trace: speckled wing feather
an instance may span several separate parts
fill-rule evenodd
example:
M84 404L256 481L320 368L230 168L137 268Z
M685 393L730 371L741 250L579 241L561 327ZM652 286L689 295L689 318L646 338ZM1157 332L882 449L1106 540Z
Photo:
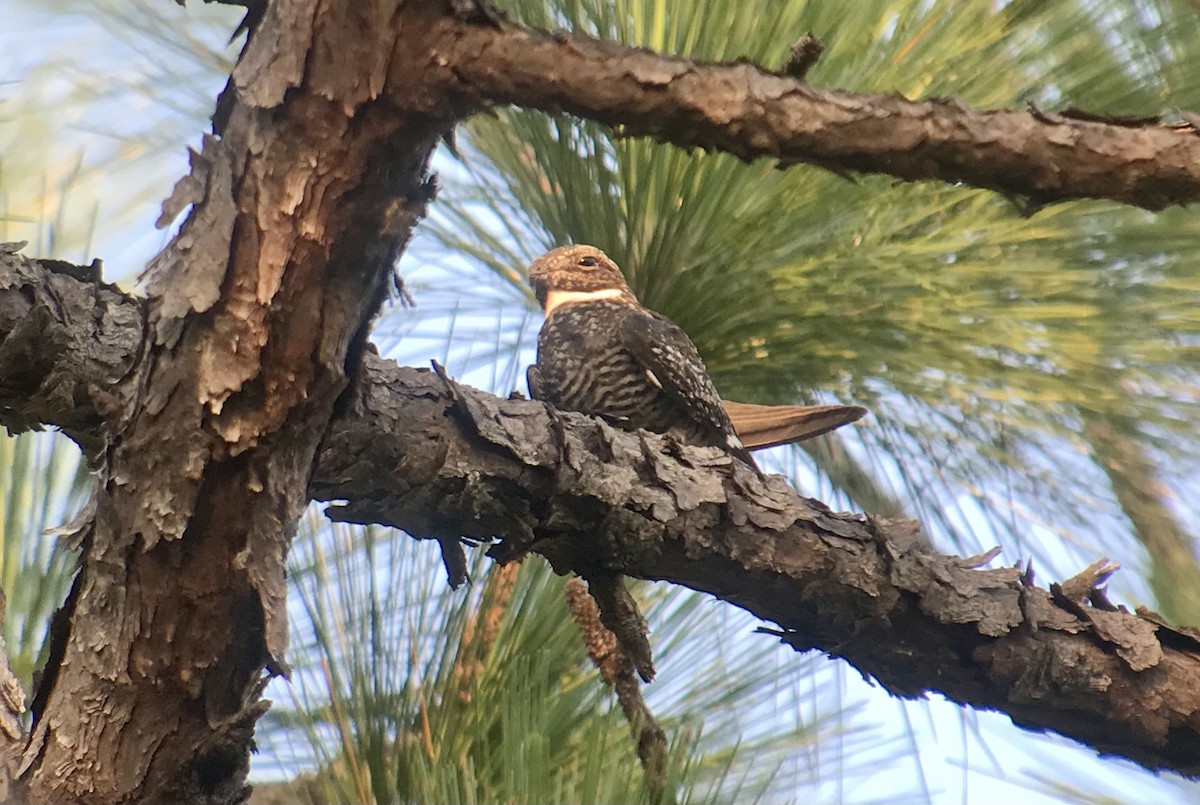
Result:
M694 424L697 430L704 431L713 441L757 470L756 464L737 436L716 390L697 350L684 331L672 322L649 311L639 312L624 317L620 325L620 335L624 346L645 370L651 383L658 386L680 409L681 425Z

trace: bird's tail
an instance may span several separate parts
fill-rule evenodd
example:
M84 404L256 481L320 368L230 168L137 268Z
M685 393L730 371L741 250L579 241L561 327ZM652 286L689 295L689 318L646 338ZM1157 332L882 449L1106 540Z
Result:
M867 413L867 409L857 406L835 405L801 406L788 405L772 406L722 401L738 436L747 450L752 450L797 442L823 434L860 419Z

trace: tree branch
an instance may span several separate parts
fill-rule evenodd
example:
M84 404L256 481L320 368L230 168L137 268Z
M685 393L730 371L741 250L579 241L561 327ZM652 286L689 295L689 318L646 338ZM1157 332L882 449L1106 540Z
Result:
M645 579L671 581L721 598L781 627L779 637L800 651L815 648L845 659L898 696L913 697L935 691L963 704L1004 711L1021 727L1054 731L1153 769L1200 773L1200 645L1194 632L1174 629L1149 612L1133 614L1084 603L1098 579L1085 575L1057 595L1028 585L1014 569L976 570L976 561L927 552L915 523L833 513L818 502L800 497L777 475L765 484L715 449L672 447L656 435L618 431L597 419L561 412L552 417L540 402L506 401L461 386L455 403L435 375L367 356L354 407L326 435L310 491L316 499L346 501L327 510L334 520L395 525L421 538L461 535L480 540L502 539L490 552L500 556L532 550L545 555L559 572L610 569Z
M715 63L695 61L572 34L540 32L505 22L459 23L462 32L433 53L436 62L448 65L459 82L452 88L478 102L509 104L547 111L563 111L618 127L623 134L649 137L685 148L721 149L744 159L775 158L784 166L805 162L840 172L883 173L906 180L934 180L971 185L1025 198L1025 208L1078 198L1108 199L1152 210L1200 201L1200 133L1192 125L1168 126L1154 121L1076 117L1032 111L973 109L951 98L912 101L893 95L870 95L816 88L797 79L745 63Z
M1200 643L1194 630L1173 628L1152 613L1116 611L1095 591L1099 570L1048 591L1033 587L1015 569L977 570L978 561L930 553L913 523L831 512L818 502L802 498L777 475L764 483L715 449L672 446L656 435L615 430L599 419L551 411L538 402L502 399L457 385L457 401L432 371L401 367L368 352L351 403L335 418L321 445L308 493L316 500L340 501L327 510L332 519L397 526L418 538L500 540L490 551L501 558L536 550L562 572L614 571L646 579L670 581L712 594L781 627L775 634L798 650L818 649L845 659L898 696L913 697L935 690L960 703L1004 711L1021 727L1054 731L1153 769L1200 774ZM28 298L39 272L66 312L95 293L92 280L73 277L62 264L33 261L0 250L0 312L13 294ZM104 386L103 372L119 361L73 362L54 368L60 380L78 388ZM30 345L51 350L88 324L45 310L45 336ZM141 302L115 298L100 316L135 323ZM31 335L0 316L0 355ZM123 344L132 336L103 320L98 329ZM0 411L25 390L4 388Z
M53 425L66 433L91 460L104 445L104 421L127 409L132 388L120 384L141 355L146 307L101 280L99 262L85 268L50 260L29 260L16 253L23 243L0 244L0 423L14 433Z

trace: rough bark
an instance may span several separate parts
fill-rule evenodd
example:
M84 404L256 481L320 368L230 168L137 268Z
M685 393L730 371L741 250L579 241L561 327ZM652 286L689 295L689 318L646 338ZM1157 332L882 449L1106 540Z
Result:
M1200 140L1190 128L1120 125L825 91L746 65L703 64L589 40L524 31L467 2L368 3L277 0L255 10L248 44L217 107L213 130L164 209L164 223L192 205L181 232L151 267L148 303L131 303L101 284L85 283L89 297L67 303L72 269L60 264L44 286L8 270L1 276L0 419L12 428L56 424L78 441L99 468L97 489L79 534L81 570L52 631L50 658L33 700L34 720L12 797L31 802L239 802L265 668L279 672L287 642L282 569L297 517L311 495L348 500L338 516L392 523L451 545L461 536L504 537L502 555L538 550L559 568L667 579L712 593L780 625L788 643L845 657L902 696L932 685L961 702L1006 709L1018 723L1059 731L1152 766L1195 772L1195 649L1189 637L1146 618L1090 607L1021 584L1010 571L981 571L907 547L908 526L831 514L776 482L764 486L716 455L686 449L673 458L653 439L465 390L455 402L433 375L397 371L369 358L355 407L328 439L312 479L313 457L352 375L396 259L432 191L425 168L436 139L480 105L498 103L567 110L669 142L897 176L961 181L1045 201L1091 196L1156 208L1197 198ZM0 253L6 267L31 265Z
M101 281L98 263L85 268L58 261L28 261L16 252L22 244L0 244L0 335L0 423L14 433L53 425L70 437L92 461L97 461L105 440L106 421L129 407L133 390L120 382L132 369L141 350L146 307Z
M180 233L150 267L144 326L108 393L48 376L30 405L51 400L41 419L61 422L96 411L107 420L98 456L99 476L87 519L76 539L83 548L80 572L52 631L49 663L33 699L34 723L14 793L18 800L100 802L235 802L245 797L244 776L266 671L279 672L287 642L283 560L303 506L315 449L362 350L369 324L391 282L394 263L432 191L425 168L431 151L450 121L431 115L421 88L431 24L442 12L410 3L402 21L386 3L319 5L313 0L285 0L268 6L220 101L214 131L164 207L164 223L193 204ZM78 346L77 364L106 359L84 343L103 334L92 331L58 347L60 356ZM9 347L8 363L20 366L33 331ZM401 106L379 99L389 81L405 84L390 95L409 101ZM42 311L23 321L26 330L45 325ZM93 309L106 309L106 288Z
M25 712L25 693L19 681L12 672L3 639L0 637L0 802L11 802L10 787L20 761L26 737L22 729L21 719ZM6 600L4 592L0 590L0 624L6 612Z
M1005 711L1021 726L1054 731L1153 768L1200 773L1200 647L1195 631L1172 628L1152 613L1117 611L1093 590L1101 570L1043 591L1012 569L978 570L974 561L929 552L912 523L828 512L819 502L801 498L776 475L766 485L715 450L675 448L654 435L616 431L601 421L571 414L555 414L537 402L501 399L444 381L432 372L396 366L368 352L349 403L336 414L321 444L309 488L312 498L339 502L327 510L334 519L389 524L437 542L500 538L492 553L504 557L539 551L563 572L612 572L684 584L744 608L779 627L778 635L800 651L815 648L845 659L899 696L936 691L964 704ZM46 338L30 347L48 376L72 388L104 388L113 359L79 362L60 346L94 325L71 313L96 293L90 281L12 254L0 256L0 352L19 331L5 314L11 295L63 312L44 311ZM136 322L143 303L112 293L95 316L116 344L128 343L106 319ZM22 399L35 399L47 382L27 374L28 387L3 390Z
M600 420L550 411L535 401L506 401L458 386L454 400L440 378L427 371L397 367L372 356L366 361L354 407L335 423L323 444L311 491L316 499L345 501L327 511L336 520L393 524L420 538L443 539L448 535L503 540L490 551L501 558L531 550L543 554L560 572L620 569L626 575L681 584L725 600L779 626L779 637L800 651L815 648L845 659L900 697L935 691L963 704L1004 711L1021 727L1054 731L1149 767L1200 773L1200 644L1195 631L1174 629L1151 612L1132 614L1113 607L1094 588L1107 572L1098 568L1049 591L1034 587L1015 569L977 570L978 561L929 552L914 523L834 513L772 476L766 484L715 449L679 448L652 434L616 431Z
M1109 199L1153 210L1200 200L1200 129L1195 122L1169 126L1152 119L1117 119L1071 111L1058 114L1030 111L973 109L952 98L912 101L893 95L870 95L822 89L748 63L705 63L575 35L544 33L507 24L462 25L461 35L441 39L452 47L435 51L437 59L451 65L458 82L453 88L479 100L568 113L618 126L624 135L648 136L686 148L720 149L746 159L776 158L784 165L808 163L844 172L885 173L902 179L959 182L1020 197L1026 209L1075 198Z

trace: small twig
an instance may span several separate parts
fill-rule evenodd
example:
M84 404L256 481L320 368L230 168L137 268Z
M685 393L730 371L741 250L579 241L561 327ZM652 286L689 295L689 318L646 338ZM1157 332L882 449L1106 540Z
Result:
M467 558L461 542L458 538L438 537L442 560L447 576L448 583L452 590L456 590L469 580Z
M585 576L590 594L597 606L601 623L613 633L621 649L644 682L651 682L655 675L650 644L648 637L648 625L626 587L621 575L614 572L595 572Z
M1019 577L1019 581L1022 587L1036 587L1036 576L1031 556L1027 561ZM1017 568L1020 568L1020 564L1018 561Z
M578 578L567 582L565 593L568 605L581 632L590 658L606 684L614 690L626 718L637 741L637 753L645 771L652 798L654 802L670 802L674 799L666 787L666 766L668 745L665 734L641 695L639 683L634 673L634 666L617 637L603 622L592 591Z

